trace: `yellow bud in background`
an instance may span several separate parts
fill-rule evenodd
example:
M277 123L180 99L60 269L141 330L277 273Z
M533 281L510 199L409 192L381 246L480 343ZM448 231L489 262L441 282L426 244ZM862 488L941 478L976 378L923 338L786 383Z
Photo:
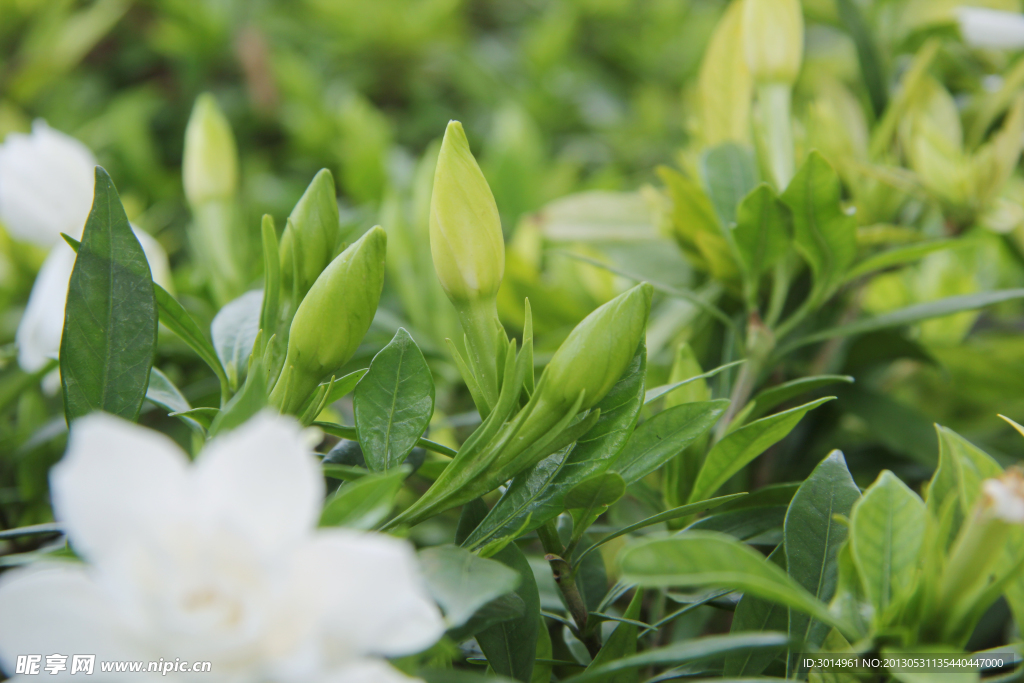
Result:
M490 188L469 148L468 142L460 122L451 120L446 130L435 171L429 222L431 252L436 273L448 297L456 304L495 297L501 283L505 265L504 242L498 210Z
M184 189L189 202L194 208L211 200L227 200L233 198L238 189L238 164L236 144L230 125L211 94L205 93L197 98L186 129L182 164Z
M791 85L796 81L802 64L804 36L802 8L799 0L744 0L743 17L743 43L747 66L756 83L786 83Z

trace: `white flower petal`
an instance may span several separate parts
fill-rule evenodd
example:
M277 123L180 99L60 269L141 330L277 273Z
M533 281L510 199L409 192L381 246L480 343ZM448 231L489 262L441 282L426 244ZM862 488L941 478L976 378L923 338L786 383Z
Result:
M422 683L421 679L409 677L385 662L380 660L367 659L352 664L337 672L323 678L320 683Z
M233 526L269 552L277 554L302 541L315 526L320 514L325 488L323 476L316 460L303 439L299 423L294 419L265 411L230 433L213 439L201 454L196 466L198 495L206 513Z
M325 610L325 636L340 648L356 655L367 654L398 656L419 652L433 644L442 636L445 628L439 609L426 590L415 555L409 543L383 534L373 534L342 530L321 531L314 542L296 558L304 576L303 581L322 596Z
M52 129L42 120L36 120L31 134L10 133L0 147L0 218L13 237L43 246L51 246L60 241L60 233L64 232L77 238L81 233L92 203L96 160L86 146L72 137Z
M1008 523L1024 524L1024 478L1016 468L1010 468L999 478L986 479L982 484L982 489L986 504L994 516Z
M57 355L61 340L67 291L75 260L75 252L65 243L60 243L53 248L41 268L33 285L26 308L16 332L19 365L27 372L34 372L45 366L50 358Z
M1003 11L977 7L957 7L957 14L961 32L966 43L973 47L995 49L1024 49L1024 17L1020 13Z
M55 515L64 525L76 549L95 563L159 532L161 527L188 514L189 504L186 487L187 457L167 436L103 413L96 413L77 420L72 426L66 456L51 470L51 488Z
M36 654L45 655L58 654L69 655L67 676L70 672L70 654L97 654L95 669L99 672L99 660L137 659L137 653L120 631L116 618L105 596L92 580L83 566L70 563L44 563L27 568L15 570L0 576L0 665L8 675L14 675L17 655ZM44 672L46 679L52 677Z

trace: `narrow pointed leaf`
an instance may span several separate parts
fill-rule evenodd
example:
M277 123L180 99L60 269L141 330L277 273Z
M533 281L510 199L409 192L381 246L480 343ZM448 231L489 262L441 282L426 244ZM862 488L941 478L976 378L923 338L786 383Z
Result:
M642 424L636 429L613 466L628 484L634 483L663 465L712 428L727 408L728 400L715 400L703 402L685 403L662 411Z
M408 468L399 466L386 474L369 474L356 481L342 485L332 497L326 502L320 518L320 526L338 526L364 530L372 529L386 518L391 511L396 496L408 472Z
M211 324L211 334L214 348L234 390L239 382L247 370L248 360L260 329L260 320L263 307L263 291L254 290L244 294L225 305L214 318Z

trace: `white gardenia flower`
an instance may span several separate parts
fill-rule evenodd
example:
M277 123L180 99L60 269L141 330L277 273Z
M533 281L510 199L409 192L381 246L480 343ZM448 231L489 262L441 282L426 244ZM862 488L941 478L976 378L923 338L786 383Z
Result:
M977 48L1000 49L1024 49L1024 14L977 7L960 6L956 11L962 37L967 44Z
M9 133L0 146L0 219L12 237L48 248L61 241L60 232L79 239L93 200L93 177L96 160L88 148L77 139L50 128L43 120L35 120L31 134Z
M1009 523L1024 524L1024 476L1018 468L1008 468L1001 477L984 480L982 485L985 507L995 517Z
M410 681L382 659L423 651L444 633L442 615L427 593L410 544L390 536L337 529L316 530L324 493L323 476L296 420L263 412L235 431L210 441L194 464L168 437L98 412L73 424L66 456L51 472L51 488L55 514L66 529L73 548L88 563L44 562L0 575L0 667L14 675L17 654L96 654L96 680L103 680L98 662L114 660L149 661L211 661L214 680L232 683L398 683ZM195 674L171 672L152 680L195 680ZM134 673L131 680L150 680Z

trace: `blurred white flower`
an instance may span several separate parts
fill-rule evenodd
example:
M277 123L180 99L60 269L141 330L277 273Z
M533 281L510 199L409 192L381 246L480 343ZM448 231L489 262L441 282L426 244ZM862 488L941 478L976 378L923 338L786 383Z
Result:
M51 250L39 272L33 285L25 311L19 323L15 338L18 350L19 365L25 372L36 372L45 366L49 359L57 356L61 341L67 291L75 260L75 252L63 240ZM144 251L154 280L164 288L173 291L171 273L166 253L156 239L139 229L132 228ZM54 374L44 384L48 391L54 391L59 384Z
M1024 49L1024 16L1019 13L996 10L985 8L961 6L956 11L962 37L967 44L973 47L995 49Z
M985 480L982 485L983 496L986 509L995 517L1009 523L1024 524L1024 476L1019 469L1010 467L1000 478L994 478Z
M79 420L72 427L67 455L52 471L51 486L55 515L63 524L75 549L88 563L41 563L0 576L0 666L13 675L16 655L28 653L95 653L98 660L154 660L210 661L215 679L231 683L397 683L410 681L381 658L415 653L433 644L444 632L443 618L426 591L410 544L388 536L335 529L315 530L324 494L323 476L294 419L263 413L230 434L211 440L194 464L167 437L99 412ZM195 679L173 672L160 680Z
M35 120L31 134L9 133L0 147L0 219L12 237L48 248L61 241L60 233L64 232L78 239L81 234L93 200L93 176L96 160L88 148L73 137L52 129L43 120Z

